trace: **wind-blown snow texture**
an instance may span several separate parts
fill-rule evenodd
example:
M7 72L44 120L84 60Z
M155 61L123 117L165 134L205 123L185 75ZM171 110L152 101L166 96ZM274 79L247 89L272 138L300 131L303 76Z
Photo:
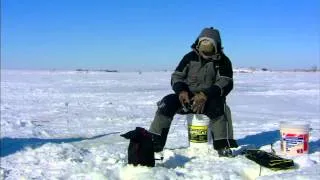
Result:
M211 146L203 149L188 148L187 131L185 117L177 115L174 120L170 130L163 161L157 163L155 168L135 167L127 164L126 149L129 142L118 135L133 129L137 126L148 128L153 118L156 108L156 102L167 94L172 93L170 85L170 78L171 72L119 73L88 72L28 71L1 70L1 160L0 179L124 179L272 179L320 179L320 120L320 98L319 91L320 73L268 72L242 73L235 73L235 88L228 97L227 101L232 111L235 137L240 144L253 144L268 151L272 142L277 153L280 154L279 131L279 121L304 122L311 124L310 137L310 151L308 155L293 158L298 168L294 170L276 172L263 168L259 176L260 169L258 165L242 156L238 156L234 158L219 158Z

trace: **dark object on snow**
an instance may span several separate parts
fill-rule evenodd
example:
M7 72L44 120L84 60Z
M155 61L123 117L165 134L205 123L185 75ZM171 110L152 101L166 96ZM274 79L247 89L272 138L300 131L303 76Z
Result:
M160 135L154 134L140 127L136 127L136 129L128 132L124 134L120 135L121 136L127 139L130 139L130 141L128 149L128 164L133 164L134 166L139 165L151 167L155 167L155 161L154 152L157 152L157 147L160 146L155 143L160 142Z
M217 150L219 157L234 157L234 156L231 149L226 147L227 148L222 148Z
M260 150L255 149L245 150L245 156L249 159L253 161L254 161L262 166L269 168L276 171L277 170L283 170L292 169L294 168L294 164L293 160L280 157L276 155L275 154Z

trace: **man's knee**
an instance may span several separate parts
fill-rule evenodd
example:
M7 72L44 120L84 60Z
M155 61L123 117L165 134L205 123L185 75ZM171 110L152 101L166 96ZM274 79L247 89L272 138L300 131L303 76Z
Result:
M225 111L225 109L224 107L225 103L224 103L223 99L217 98L219 99L210 99L207 103L205 108L205 112L204 113L211 119L215 119L219 117L224 115Z
M173 94L169 94L163 98L158 102L157 103L158 109L160 113L164 115L169 117L173 117L177 111L181 106L178 96L179 95Z

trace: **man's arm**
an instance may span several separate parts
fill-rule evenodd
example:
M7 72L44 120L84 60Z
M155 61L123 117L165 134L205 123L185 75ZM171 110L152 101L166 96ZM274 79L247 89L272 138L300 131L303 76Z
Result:
M187 76L188 68L190 60L190 53L189 53L185 55L178 65L175 70L172 74L171 77L171 84L172 88L176 94L178 94L183 91L189 92L189 88L185 81Z
M233 88L233 73L232 64L228 57L224 55L223 55L218 65L219 66L217 76L216 82L209 88L204 91L205 94L209 97L227 96L231 91Z

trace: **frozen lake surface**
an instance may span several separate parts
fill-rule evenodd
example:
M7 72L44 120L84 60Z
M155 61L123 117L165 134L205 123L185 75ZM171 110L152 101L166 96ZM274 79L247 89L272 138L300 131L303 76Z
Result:
M234 158L220 158L212 148L197 150L188 148L186 117L180 115L176 115L170 130L163 161L157 163L155 168L126 166L128 141L118 135L133 129L137 126L148 128L156 110L156 102L166 95L173 92L170 86L170 80L171 72L122 72L118 73L58 71L31 71L1 70L1 179L158 179L309 179L320 179L320 73L280 72L234 73L235 87L226 100L232 111L235 137L240 144L254 144L262 149L268 150L273 143L276 152L280 154L280 148L279 125L280 121L301 122L310 124L310 150L308 155L293 157L298 169L285 171L272 171L264 168L259 177L260 166L240 155Z

